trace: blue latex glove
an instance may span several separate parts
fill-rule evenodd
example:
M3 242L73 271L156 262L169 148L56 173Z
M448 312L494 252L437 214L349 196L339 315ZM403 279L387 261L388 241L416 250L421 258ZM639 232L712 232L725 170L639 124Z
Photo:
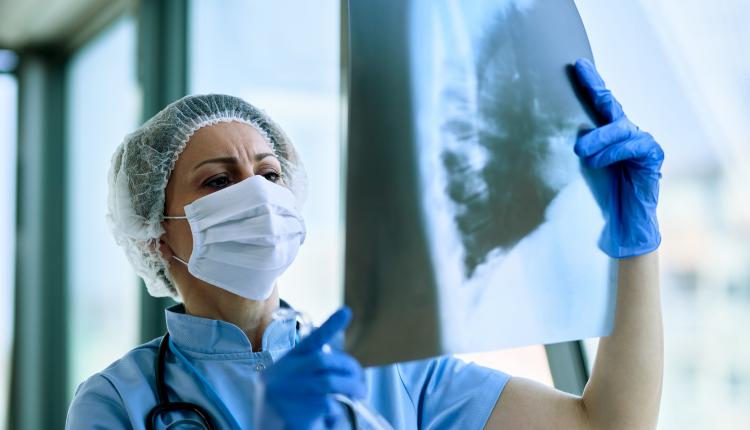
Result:
M344 352L323 346L329 343L347 327L351 319L351 311L345 307L336 312L321 326L312 332L291 351L263 373L262 377L265 387L265 402L284 423L284 428L293 429L308 429L320 426L315 423L333 423L343 412L342 406L328 394L342 394L355 399L365 398L366 390L363 370L356 360Z
M599 247L612 258L624 258L645 254L657 249L661 241L656 214L659 190L660 170L664 157L664 152L651 135L642 131L625 116L621 106L613 96L591 62L585 58L576 62L574 67L579 82L589 97L592 106L602 124L597 128L579 137L575 145L575 152L580 157L585 169L602 169L589 174L589 184L605 218L605 225L599 241Z

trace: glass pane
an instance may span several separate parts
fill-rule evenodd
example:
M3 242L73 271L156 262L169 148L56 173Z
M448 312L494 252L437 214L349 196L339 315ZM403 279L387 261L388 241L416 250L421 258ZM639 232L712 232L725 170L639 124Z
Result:
M554 386L545 349L543 345L535 345L526 347L509 349L500 351L457 355L458 358L468 362L474 362L483 366L498 370L514 376L528 378L552 387Z
M750 3L744 0L716 2L683 2L678 6L667 0L641 0L637 2L605 2L578 0L600 70L634 122L654 135L666 151L659 217L664 241L660 250L665 337L665 370L660 429L750 428L750 339L747 334L750 317L750 205L747 190L750 178L750 100L747 96L750 56L746 54L750 36L747 18L750 14Z
M15 225L16 203L16 155L17 141L16 137L17 119L17 83L14 76L7 74L0 74L0 235L3 239L0 243L0 429L6 429L9 398L11 355L14 314L13 310L15 277Z
M67 71L67 199L68 277L69 292L70 338L70 396L78 384L93 373L101 370L137 344L139 323L138 301L140 286L121 248L115 243L105 219L108 185L107 176L113 152L124 136L138 125L140 101L136 78L135 24L132 18L125 16L74 55Z
M190 23L190 93L224 93L238 96L263 109L282 126L298 148L308 173L308 197L302 212L309 232L295 262L279 281L280 295L294 306L310 314L318 324L342 302L342 240L340 219L339 62L339 0L328 0L311 2L285 1L225 1L220 4L210 0L195 0L191 2Z

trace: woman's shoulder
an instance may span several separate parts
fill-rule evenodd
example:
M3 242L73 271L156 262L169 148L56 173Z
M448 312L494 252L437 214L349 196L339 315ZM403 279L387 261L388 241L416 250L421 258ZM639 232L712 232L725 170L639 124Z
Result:
M433 398L439 397L450 398L453 393L475 393L481 397L488 395L498 397L511 377L506 373L470 362L465 361L455 356L446 355L427 359L397 363L387 367L396 372L400 381L412 399L423 398L426 394Z
M409 391L420 391L442 385L447 385L448 382L461 383L465 386L470 386L487 382L497 386L504 386L510 376L500 371L475 364L450 355L446 355L426 359L396 363L384 366L368 368L365 372L370 374L370 378L381 379L396 375Z
M143 380L152 381L154 376L154 369L156 356L161 338L157 338L134 348L102 370L94 374L82 382L76 390L75 397L86 394L91 395L97 395L114 391L118 392L125 388L123 385L143 385Z
M66 428L88 428L95 423L108 423L111 427L118 423L125 424L129 422L125 406L127 398L138 397L153 398L153 392L151 387L154 375L154 361L156 357L161 337L134 348L102 370L94 374L81 383L76 390L68 411Z
M425 428L482 428L511 376L502 372L465 361L450 355L421 360L397 363L385 366L369 368L366 371L369 388L369 402L386 410L404 410L406 404Z
M141 374L148 377L153 377L154 372L155 360L158 353L158 349L162 338L160 337L140 345L132 349L120 358L113 362L98 374L111 379L122 379L123 377L132 378L134 374Z

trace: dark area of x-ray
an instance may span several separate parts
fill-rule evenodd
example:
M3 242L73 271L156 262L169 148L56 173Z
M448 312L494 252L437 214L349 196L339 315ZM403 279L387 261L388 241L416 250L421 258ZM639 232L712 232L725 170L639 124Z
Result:
M446 351L443 307L448 290L463 289L482 266L512 249L544 223L549 207L565 186L580 175L572 148L578 129L592 125L573 92L565 68L578 57L591 57L588 41L573 0L479 0L468 2L449 0L350 0L344 17L346 77L348 87L345 283L346 302L355 315L347 335L347 349L366 366L435 356ZM481 288L499 287L479 282L464 297L481 297ZM455 306L493 306L485 302L469 300ZM510 292L524 285L504 285Z
M478 45L475 68L477 85L475 117L459 116L444 122L442 132L457 140L473 140L486 150L489 159L479 168L470 159L465 147L453 145L442 152L442 160L448 175L447 193L456 205L455 221L464 245L464 272L466 278L470 278L478 266L485 262L491 251L498 249L507 251L544 222L546 209L561 189L558 184L550 184L540 173L550 156L550 141L579 125L570 118L577 113L560 111L548 96L550 83L547 76L539 73L539 64L523 50L524 23L534 19L534 10L521 11L512 5L495 11L491 24L487 26ZM467 103L462 92L446 92L444 103ZM553 83L559 85L563 69L558 65L561 74ZM538 44L534 49L545 49Z

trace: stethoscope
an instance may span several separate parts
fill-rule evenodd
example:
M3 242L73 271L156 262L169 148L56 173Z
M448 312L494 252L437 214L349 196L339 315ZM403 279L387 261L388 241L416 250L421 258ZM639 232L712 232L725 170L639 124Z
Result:
M204 408L196 404L188 402L171 402L168 397L165 379L165 367L166 353L169 347L169 333L165 333L160 343L155 368L155 380L157 400L157 405L151 409L146 418L146 428L149 430L155 430L157 418L164 414L178 412L176 411L190 412L199 417L202 422L204 428L208 430L214 430L209 414Z
M166 353L169 348L169 333L167 332L162 338L158 349L157 358L155 365L155 380L157 400L157 405L152 408L148 414L146 420L146 429L151 430L156 430L156 426L157 418L164 414L179 412L189 412L199 417L203 426L207 430L214 430L215 428L207 411L199 405L188 402L171 402L168 397L165 379L165 369ZM348 417L353 429L359 428L355 411L350 404L342 402L347 412ZM297 322L297 331L299 331L299 322Z

